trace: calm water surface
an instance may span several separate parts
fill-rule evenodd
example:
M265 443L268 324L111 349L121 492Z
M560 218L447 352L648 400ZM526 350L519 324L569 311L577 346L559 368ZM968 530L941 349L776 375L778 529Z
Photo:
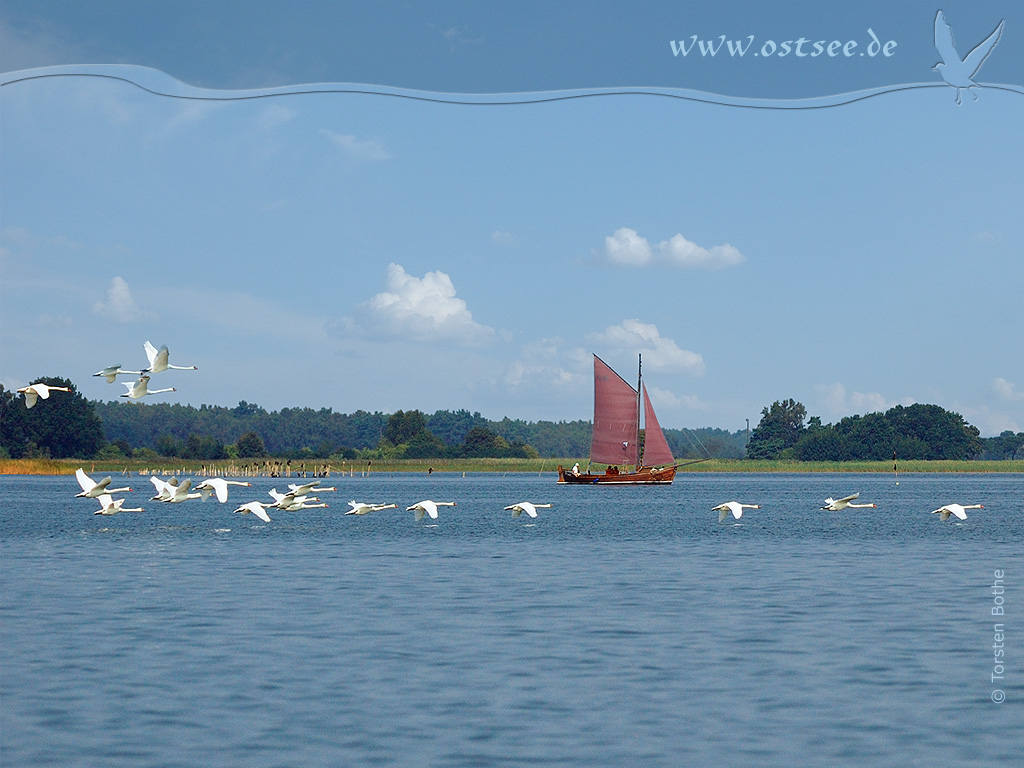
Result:
M232 488L229 503L157 504L147 478L134 477L126 506L144 506L143 513L97 517L71 477L1 477L0 742L3 766L628 766L1019 765L1024 733L1024 475L900 475L831 475L685 474L668 488L560 488L551 475L333 477L328 509L272 514L269 524L230 511L288 481L255 480L253 488ZM434 521L415 522L405 507L425 498L458 502ZM820 512L824 498L856 492L878 509ZM941 521L929 511L950 502L984 504L963 523ZM763 506L721 525L711 507L729 499ZM992 682L996 620L1005 622L1005 680ZM351 498L402 507L357 518L342 514ZM554 504L534 520L501 509L521 499ZM1004 618L992 617L994 571L1004 570Z

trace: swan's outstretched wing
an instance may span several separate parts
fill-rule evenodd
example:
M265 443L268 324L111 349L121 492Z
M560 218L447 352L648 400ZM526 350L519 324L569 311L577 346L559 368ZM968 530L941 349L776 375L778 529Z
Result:
M961 61L959 55L956 50L953 35L951 28L945 19L943 11L939 10L937 13L934 24L934 43L945 65L956 64Z
M82 468L76 469L76 480L84 492L89 492L96 484L92 479L88 477Z
M984 61L994 48L998 42L1004 27L1005 21L1001 21L994 31L965 57L963 61L968 77L972 78L976 75Z
M151 344L151 342L147 340L144 344L144 348L149 362L149 369L151 370L154 368L158 351L155 346Z

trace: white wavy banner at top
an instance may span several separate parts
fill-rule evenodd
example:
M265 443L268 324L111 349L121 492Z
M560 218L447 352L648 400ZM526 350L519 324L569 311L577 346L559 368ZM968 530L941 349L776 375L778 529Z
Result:
M746 108L796 110L833 107L849 104L882 94L925 88L948 88L945 82L914 83L884 86L839 94L788 100L737 97L687 89L663 87L602 87L519 93L473 94L435 92L379 85L335 83L300 84L265 88L233 90L204 89L187 84L160 70L142 66L97 64L93 65L64 65L0 73L0 87L47 78L91 77L122 81L155 95L179 99L219 101L244 100L319 93L374 95L440 103L467 105L502 105L529 104L608 96L656 96L703 103ZM1024 86L978 83L978 87L1007 91L1024 95Z

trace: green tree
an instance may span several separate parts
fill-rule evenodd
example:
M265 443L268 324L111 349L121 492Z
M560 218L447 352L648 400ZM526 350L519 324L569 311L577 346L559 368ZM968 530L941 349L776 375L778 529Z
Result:
M156 450L161 456L170 457L178 457L182 455L183 449L183 442L171 435L160 435L156 442Z
M104 444L103 426L90 404L69 379L58 377L40 377L32 382L41 382L50 386L70 388L71 392L55 392L47 399L39 399L32 409L25 408L23 399L15 392L0 389L0 442L14 459L32 455L56 458L93 458Z
M400 410L390 416L383 434L383 438L395 446L409 443L419 434L427 430L426 416L419 410L404 411Z
M405 446L401 453L402 458L435 458L444 457L448 452L448 448L443 441L430 431L425 429L415 435Z
M248 432L239 437L237 444L238 458L261 458L267 456L267 452L263 441L259 434L255 432Z
M1014 459L1024 446L1024 432L1015 433L1010 430L1004 430L999 436L991 438L985 438L981 440L984 458L992 460L1007 460Z
M802 403L790 399L776 402L762 410L762 417L756 428L752 431L750 441L747 447L747 457L753 459L770 459L782 457L783 452L794 447L804 432L804 420L806 416L806 410Z
M183 458L198 460L219 460L227 457L224 445L212 437L198 435L193 433L188 436L183 447L181 454Z
M449 446L457 446L463 442L467 433L474 427L489 427L488 421L477 412L471 413L466 410L462 409L457 411L442 410L436 412L428 418L426 427Z

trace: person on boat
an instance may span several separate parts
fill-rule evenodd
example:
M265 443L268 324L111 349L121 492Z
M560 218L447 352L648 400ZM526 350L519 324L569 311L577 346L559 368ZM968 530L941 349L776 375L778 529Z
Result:
M575 477L580 475L580 467L578 462L576 462L573 467L572 469L572 473Z

